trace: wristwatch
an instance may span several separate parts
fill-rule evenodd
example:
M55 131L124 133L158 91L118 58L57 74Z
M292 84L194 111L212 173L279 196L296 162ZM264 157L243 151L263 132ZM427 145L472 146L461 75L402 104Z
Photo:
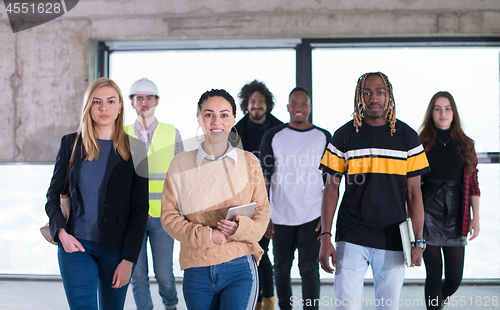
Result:
M425 251L426 247L426 243L425 239L419 239L415 241L413 246L415 247L419 247L422 248L422 251Z

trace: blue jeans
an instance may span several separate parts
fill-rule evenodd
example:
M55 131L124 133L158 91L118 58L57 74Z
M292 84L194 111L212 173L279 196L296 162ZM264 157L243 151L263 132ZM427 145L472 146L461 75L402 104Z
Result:
M174 239L163 229L160 218L149 218L147 224L146 230L142 247L132 278L133 293L136 305L138 310L153 310L153 304L150 291L148 269L147 242L148 236L151 247L154 273L158 286L159 292L166 309L174 309L178 302L175 279L173 272L173 255Z
M203 309L212 310L218 309L237 310L253 310L256 304L258 289L257 267L252 255L247 255L221 264L205 267L197 267L185 269L183 283L183 292L187 308L195 310Z
M118 265L121 261L121 251L109 251L102 248L99 242L77 239L85 249L85 252L66 253L60 243L58 247L58 256L60 272L70 309L75 310L97 310L98 306L97 301L99 296L99 310L114 310L123 309L127 292L128 284L118 289L112 288L112 282L114 273Z
M362 246L347 242L337 241L336 257L337 269L336 267L334 282L334 288L337 300L336 299L337 310L342 309L362 309L363 305L377 309L398 309L400 293L404 280L405 268L404 255L402 251L391 251ZM368 300L363 294L363 280L369 265L371 265L373 276L375 292L375 300Z

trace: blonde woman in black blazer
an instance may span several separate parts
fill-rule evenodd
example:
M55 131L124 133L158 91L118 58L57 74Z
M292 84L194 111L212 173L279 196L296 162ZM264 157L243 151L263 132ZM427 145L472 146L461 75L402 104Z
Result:
M78 132L64 136L57 156L53 175L47 195L46 211L49 217L50 230L54 240L59 242L58 256L61 275L70 309L123 309L128 285L133 267L137 260L142 244L149 208L146 149L142 142L126 135L123 129L123 98L119 88L112 80L100 78L88 87L85 97L80 125ZM69 173L69 186L71 197L71 212L67 225L59 208L59 196L64 189L71 153L75 149L74 161ZM97 302L99 296L99 308Z

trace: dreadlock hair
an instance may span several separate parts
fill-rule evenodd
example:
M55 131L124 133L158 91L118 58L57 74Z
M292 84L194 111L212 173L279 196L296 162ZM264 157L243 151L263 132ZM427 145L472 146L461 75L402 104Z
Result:
M448 99L453 113L453 119L450 126L450 137L456 142L457 146L456 151L461 155L464 160L467 173L470 177L474 170L474 156L472 151L474 146L473 140L466 135L461 127L461 123L454 97L448 91L439 91L431 99L429 104L422 124L420 128L420 132L419 137L425 150L428 151L430 147L434 144L436 136L436 128L433 117L433 111L438 98L443 97Z
M384 117L388 122L390 127L391 137L395 132L396 114L395 99L394 101L393 90L392 85L386 75L380 72L368 72L361 76L358 80L355 92L354 109L353 118L354 122L354 126L357 133L362 125L363 113L366 106L363 98L364 88L365 82L368 77L373 75L380 76L384 84L386 92L386 101L384 107L385 112Z

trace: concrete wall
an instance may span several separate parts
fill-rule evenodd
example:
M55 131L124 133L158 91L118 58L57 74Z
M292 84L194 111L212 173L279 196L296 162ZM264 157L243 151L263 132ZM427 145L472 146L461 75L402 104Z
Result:
M76 130L83 95L93 63L93 42L97 40L117 40L239 38L373 37L402 36L500 36L500 0L352 0L170 0L81 0L73 10L58 19L34 28L13 34L2 2L0 6L0 92L2 96L0 103L0 133L0 161L54 161L61 135Z

